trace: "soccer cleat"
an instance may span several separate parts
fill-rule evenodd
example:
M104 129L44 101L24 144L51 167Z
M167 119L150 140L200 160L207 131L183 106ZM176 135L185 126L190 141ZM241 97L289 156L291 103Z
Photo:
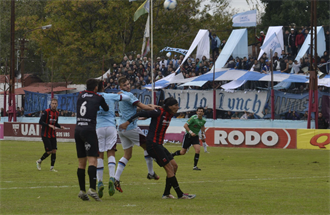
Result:
M205 151L203 152L205 153L209 153L211 152Z
M53 168L50 168L50 171L55 172L59 172Z
M78 195L78 197L84 201L90 201L90 200L87 194L85 193L87 192L81 191L80 191Z
M101 200L98 195L98 194L94 189L90 188L87 192L88 195L93 198L97 201L101 201Z
M192 168L194 169L192 170L202 170L196 166Z
M149 180L154 179L155 180L159 180L160 177L154 172L154 173L152 176L149 172L147 176L147 177Z
M116 179L114 183L115 189L121 193L124 191L121 189L120 182L117 180Z
M171 194L167 195L163 195L162 198L163 199L175 199L175 197Z
M183 194L183 196L177 199L193 199L197 196L194 194Z
M37 168L40 172L41 168L41 162L37 162L39 161L37 159L36 164Z
M99 198L102 198L103 196L104 185L103 185L102 181L99 181L98 184L97 189L98 187L98 192Z
M115 179L112 177L110 177L108 187L108 192L110 196L113 196L115 193L115 188L114 183L115 185Z

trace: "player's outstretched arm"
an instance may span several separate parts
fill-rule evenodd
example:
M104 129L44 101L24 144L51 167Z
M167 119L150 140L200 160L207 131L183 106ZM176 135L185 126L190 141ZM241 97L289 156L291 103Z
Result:
M151 104L147 105L146 105L140 102L139 102L135 105L138 107L144 110L149 111L155 110L157 108L162 108L159 106Z
M156 110L148 111L141 111L137 113L134 115L124 123L120 125L119 126L120 129L125 130L129 124L137 118L142 117L146 119L152 117L156 117L160 115L161 111L160 112L157 108Z

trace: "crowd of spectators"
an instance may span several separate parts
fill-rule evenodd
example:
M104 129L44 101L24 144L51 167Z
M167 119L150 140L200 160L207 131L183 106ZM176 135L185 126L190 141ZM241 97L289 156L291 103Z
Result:
M41 115L43 111L34 112L34 113L25 114L24 112L24 108L22 107L17 107L16 112L16 117L41 117ZM77 113L69 111L65 110L58 109L60 115L58 116L71 117L75 117ZM4 115L4 110L5 109L1 108L1 117L5 116ZM6 113L6 116L8 116L8 110Z

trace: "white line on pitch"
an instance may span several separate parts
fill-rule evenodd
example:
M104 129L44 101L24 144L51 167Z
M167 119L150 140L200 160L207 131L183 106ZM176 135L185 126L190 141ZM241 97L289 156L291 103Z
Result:
M231 179L225 180L227 179L222 180L212 181L191 181L187 182L183 181L179 181L180 185L182 183L211 183L228 182L247 181L254 181L278 180L285 180L300 179L304 179L323 178L329 178L330 176L313 176L311 177L294 177L274 178L260 178L240 179ZM30 189L57 188L62 188L75 187L79 187L76 185L69 186L65 185L67 186L45 186L25 187L14 187L4 188L0 188L0 190L23 189ZM161 180L160 182L154 183L147 183L133 182L127 183L121 182L121 184L126 185L134 185L141 184L146 185L161 184L162 182Z

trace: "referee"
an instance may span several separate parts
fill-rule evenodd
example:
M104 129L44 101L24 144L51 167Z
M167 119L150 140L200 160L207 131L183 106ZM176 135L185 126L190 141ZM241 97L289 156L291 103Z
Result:
M56 138L55 129L58 128L65 129L65 127L58 124L58 120L59 112L57 111L58 101L57 99L53 98L51 101L51 108L47 109L43 112L39 121L39 122L42 126L41 134L42 140L44 144L45 152L40 159L36 161L37 169L41 171L41 165L42 161L48 157L51 153L51 164L50 171L56 172L58 171L54 169L54 166L56 159L57 142Z
M147 151L150 156L154 158L159 166L164 168L167 175L165 189L162 198L165 199L174 199L175 197L169 193L172 187L173 187L176 192L179 199L193 199L197 195L191 194L184 194L181 190L175 175L177 170L178 166L171 154L163 145L163 143L166 131L174 114L176 114L179 108L177 100L172 97L170 97L164 100L164 108L157 109L152 111L142 111L138 113L133 116L127 121L120 125L120 129L126 129L127 127L135 118L140 117L150 118L151 116L151 121L147 137Z

